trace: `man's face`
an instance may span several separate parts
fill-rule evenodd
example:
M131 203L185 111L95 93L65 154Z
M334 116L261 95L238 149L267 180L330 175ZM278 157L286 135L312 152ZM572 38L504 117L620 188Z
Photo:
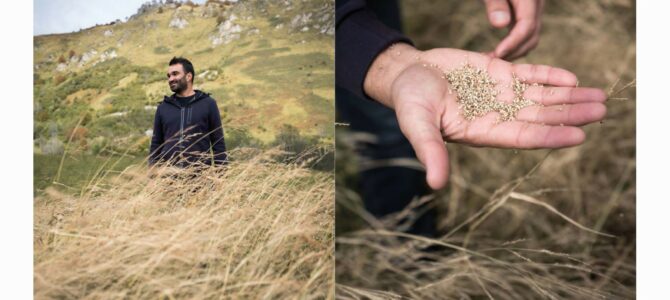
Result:
M171 90L176 93L180 93L187 89L188 84L189 80L187 74L184 73L183 65L179 64L176 64L169 66L168 71L167 78L168 76L168 82Z

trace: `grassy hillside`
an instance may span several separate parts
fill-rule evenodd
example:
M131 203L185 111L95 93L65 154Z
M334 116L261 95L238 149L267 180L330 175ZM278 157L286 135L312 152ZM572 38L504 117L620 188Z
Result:
M150 129L153 112L151 108L166 95L171 94L165 79L168 59L180 55L189 58L196 68L196 87L212 94L219 104L226 128L230 130L248 130L250 134L264 142L271 142L284 123L297 127L301 133L320 136L324 141L332 140L333 90L333 6L330 1L284 2L245 1L238 4L222 4L212 1L204 5L166 5L150 7L126 21L103 25L68 34L38 36L34 38L34 58L36 138L49 138L48 125L55 122L60 137L84 114L88 117L85 128L101 131L87 133L87 139L107 132L109 136L142 136L145 130ZM106 115L117 123L130 123L126 131L106 130ZM182 20L184 28L170 27ZM128 113L115 118L113 113Z
M333 88L334 52L334 1L266 1L258 0L235 3L210 1L203 5L181 4L143 5L136 14L124 22L118 21L67 34L34 36L34 150L37 155L45 155L53 160L64 152L73 155L106 155L124 153L140 160L147 156L155 107L170 91L166 81L167 62L174 56L185 56L193 62L196 72L195 87L211 94L218 101L228 147L284 144L277 136L296 134L310 145L331 145L333 140L334 92ZM39 178L46 183L54 178Z

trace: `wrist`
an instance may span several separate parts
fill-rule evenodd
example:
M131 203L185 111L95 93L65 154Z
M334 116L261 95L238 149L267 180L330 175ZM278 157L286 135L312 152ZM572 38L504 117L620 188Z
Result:
M407 68L420 60L422 52L410 45L405 43L398 43L390 46L380 53L375 59L368 70L364 82L364 91L368 96L389 107L394 108L391 91L393 83L398 76Z

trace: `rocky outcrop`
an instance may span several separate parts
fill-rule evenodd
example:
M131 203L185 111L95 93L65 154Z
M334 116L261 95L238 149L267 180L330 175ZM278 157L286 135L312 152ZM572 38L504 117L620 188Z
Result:
M170 21L169 26L171 28L183 29L184 28L189 24L187 20L186 22L186 19L177 17L178 18L174 18Z
M327 4L312 12L301 13L294 16L288 24L289 31L292 32L299 32L297 31L305 32L313 30L325 35L333 36L335 32L334 23L334 8L331 4Z
M96 54L97 56L97 51L92 49L83 54L80 59L79 61L79 65L77 66L81 67L84 66L87 62L91 61Z
M116 50L112 49L108 50L107 50L101 54L99 59L98 62L103 62L107 60L109 60L118 56L116 52Z
M217 27L218 28L217 33L213 34L210 38L213 46L217 46L223 44L227 44L231 42L240 38L240 35L243 29L240 25L235 23L234 21L237 20L237 15L231 14L228 18Z
M219 75L219 72L216 70L205 70L205 71L198 75L197 77L208 81L212 81L217 79Z
M59 63L56 67L56 71L59 72L65 72L63 71L67 70L67 64L63 63Z

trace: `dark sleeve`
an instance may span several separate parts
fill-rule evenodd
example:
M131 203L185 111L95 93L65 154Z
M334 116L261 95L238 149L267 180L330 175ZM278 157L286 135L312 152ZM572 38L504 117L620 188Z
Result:
M348 90L361 98L370 99L364 92L363 86L365 77L370 66L379 53L394 43L403 42L412 44L411 40L380 22L374 14L368 7L365 0L336 1L336 85Z
M210 131L209 136L213 153L214 159L214 163L217 165L225 164L227 161L227 157L223 130L219 110L215 100L212 99L210 109L209 117Z
M164 136L162 122L160 114L160 104L156 110L154 121L152 138L151 140L149 156L149 165L155 164L158 160L160 156L164 141Z

